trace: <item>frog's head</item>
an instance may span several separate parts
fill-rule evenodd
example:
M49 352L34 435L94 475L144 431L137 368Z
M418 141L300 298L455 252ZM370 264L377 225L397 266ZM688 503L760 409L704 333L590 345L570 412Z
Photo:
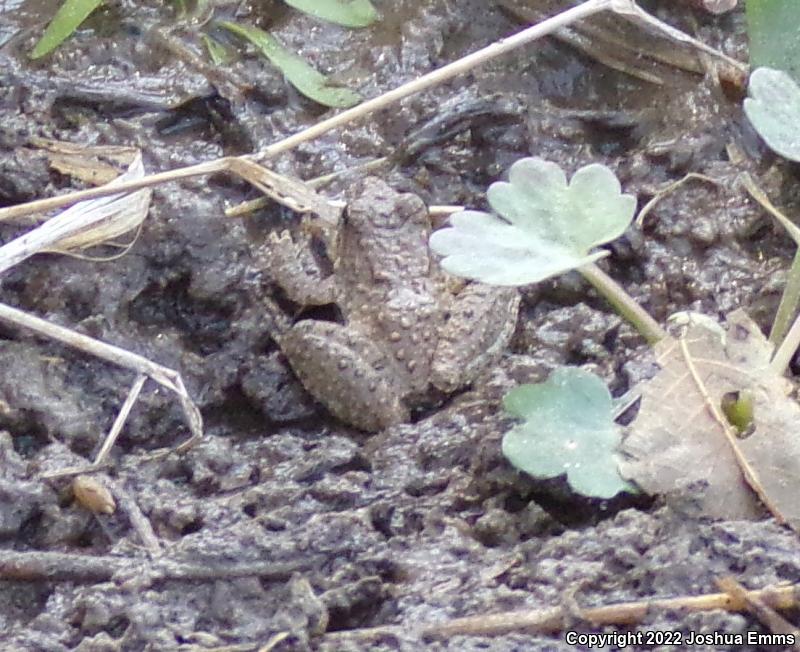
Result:
M411 193L399 193L379 178L367 177L355 183L347 192L348 204L344 216L347 226L358 232L373 233L382 231L391 232L401 230L419 233L430 229L430 223L426 206L419 197Z

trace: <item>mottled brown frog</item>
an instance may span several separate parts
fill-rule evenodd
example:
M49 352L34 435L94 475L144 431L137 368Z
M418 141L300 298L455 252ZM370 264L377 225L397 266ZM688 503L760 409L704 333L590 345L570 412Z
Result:
M332 246L333 276L326 278L302 265L303 254L286 233L272 240L270 261L273 277L292 299L304 305L335 302L340 309L344 324L310 319L300 321L279 336L279 344L291 366L307 390L341 420L368 432L409 420L409 410L426 402L431 386L448 394L466 385L503 352L515 328L520 296L515 288L498 288L475 283L464 285L455 293L434 261L427 244L432 227L426 207L417 195L396 192L378 178L366 178L353 186Z

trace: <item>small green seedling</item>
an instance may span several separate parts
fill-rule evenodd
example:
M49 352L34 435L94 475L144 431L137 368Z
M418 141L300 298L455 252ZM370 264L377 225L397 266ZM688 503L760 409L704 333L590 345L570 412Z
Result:
M739 436L745 436L752 430L754 422L754 397L752 392L748 390L740 390L742 391L728 392L722 396L720 407L727 420L736 430Z
M554 371L545 383L522 385L510 391L504 398L504 405L507 411L523 421L504 435L502 447L503 453L512 465L536 478L547 479L566 474L568 483L575 492L587 496L608 499L623 491L635 493L636 488L621 477L617 469L616 449L620 440L620 432L613 419L613 401L603 381L595 375L575 367L562 367Z

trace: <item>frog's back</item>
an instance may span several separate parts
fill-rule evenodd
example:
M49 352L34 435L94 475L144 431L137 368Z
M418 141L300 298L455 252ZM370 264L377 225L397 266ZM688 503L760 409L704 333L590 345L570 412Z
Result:
M344 289L372 288L378 293L429 277L431 268L430 255L427 243L431 229L427 209L420 198L410 193L398 193L380 179L368 177L355 184L350 191L348 204L338 236L336 268L338 283Z

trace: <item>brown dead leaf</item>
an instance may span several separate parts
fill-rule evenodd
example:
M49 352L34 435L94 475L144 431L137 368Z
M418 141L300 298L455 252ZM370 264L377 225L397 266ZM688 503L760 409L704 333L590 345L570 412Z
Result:
M692 323L681 339L670 338L656 345L656 356L662 371L644 384L640 410L620 448L629 457L620 466L621 473L650 493L667 493L694 482L705 482L709 486L701 499L701 507L707 515L719 518L757 518L760 514L758 496L778 520L788 522L795 530L800 530L800 457L800 405L788 396L791 386L787 380L770 372L771 347L755 324L742 310L729 314L724 333L711 325ZM724 393L748 390L753 398L755 431L741 440L721 413L720 406Z

